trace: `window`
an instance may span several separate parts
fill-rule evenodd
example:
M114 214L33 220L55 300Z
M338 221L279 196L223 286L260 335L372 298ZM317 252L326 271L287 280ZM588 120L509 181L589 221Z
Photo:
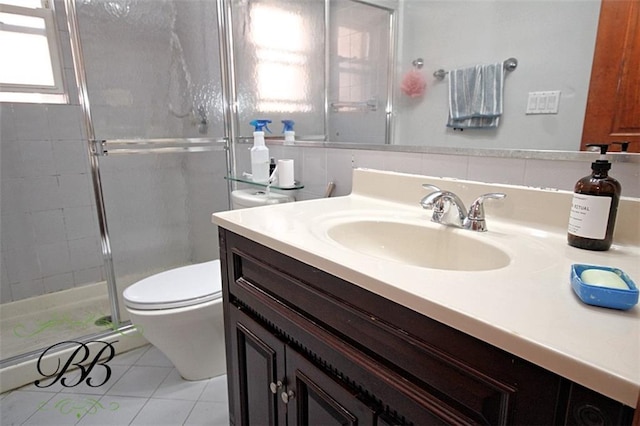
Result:
M54 11L49 0L0 0L0 61L4 64L0 68L0 101L11 102L55 103L66 103L67 99L63 84L61 60L54 17Z
M277 7L257 4L253 6L250 12L251 20L251 41L255 47L257 60L256 71L258 95L258 101L257 110L265 113L274 112L302 112L311 110L311 105L304 99L307 93L304 68L307 63L307 44L306 39L310 33L305 33L303 20L300 16Z

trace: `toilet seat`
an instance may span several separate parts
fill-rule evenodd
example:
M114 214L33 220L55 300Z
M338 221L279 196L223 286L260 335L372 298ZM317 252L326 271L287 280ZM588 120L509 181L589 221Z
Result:
M221 297L221 281L220 260L215 260L198 264L184 266L159 273L143 279L133 284L124 290L123 296L126 307L142 310L153 310L185 307L204 303Z

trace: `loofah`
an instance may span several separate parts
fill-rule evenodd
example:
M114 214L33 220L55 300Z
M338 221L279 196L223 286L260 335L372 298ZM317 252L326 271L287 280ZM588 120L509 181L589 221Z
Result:
M413 98L422 96L425 92L427 83L423 75L420 71L414 69L405 74L402 80L401 87L402 92L408 96Z

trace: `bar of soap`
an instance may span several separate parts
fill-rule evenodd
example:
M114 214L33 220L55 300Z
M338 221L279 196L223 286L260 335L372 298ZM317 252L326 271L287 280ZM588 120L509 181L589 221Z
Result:
M629 290L629 286L625 283L619 275L611 271L596 269L586 269L580 274L580 279L585 283L589 285L609 288Z

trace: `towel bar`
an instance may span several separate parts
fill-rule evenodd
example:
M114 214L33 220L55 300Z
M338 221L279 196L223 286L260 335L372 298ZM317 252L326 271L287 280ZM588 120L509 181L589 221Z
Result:
M518 64L518 62L516 58L509 58L503 62L504 69L507 71L512 71L516 69ZM449 72L442 69L437 69L433 74L434 77L439 80L443 80L448 73Z

